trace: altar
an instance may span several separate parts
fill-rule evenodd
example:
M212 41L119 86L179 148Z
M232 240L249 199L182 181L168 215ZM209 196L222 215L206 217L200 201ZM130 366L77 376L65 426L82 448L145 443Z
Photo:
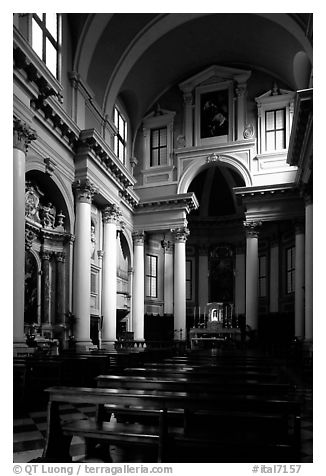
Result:
M198 325L193 327L189 330L189 338L191 349L197 347L206 343L210 343L214 346L218 343L226 340L241 341L241 333L237 319L234 319L233 312L233 303L208 303L206 307L208 311L206 321L206 316L204 313L204 322L198 322Z

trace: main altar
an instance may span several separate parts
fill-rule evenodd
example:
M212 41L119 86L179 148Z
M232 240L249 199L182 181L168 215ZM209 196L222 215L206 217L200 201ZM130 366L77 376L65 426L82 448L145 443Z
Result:
M232 340L240 342L241 338L241 333L238 321L233 315L233 303L214 302L212 303L208 303L205 309L203 320L201 323L200 316L196 326L195 314L194 310L194 324L189 333L190 346L193 349L208 343L213 346L219 342L227 340ZM207 319L206 316L206 310L207 312Z

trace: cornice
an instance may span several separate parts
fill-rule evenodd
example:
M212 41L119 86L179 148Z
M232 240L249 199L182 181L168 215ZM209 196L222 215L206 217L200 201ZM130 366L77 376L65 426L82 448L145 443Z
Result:
M307 89L305 90L298 91L295 99L293 123L288 150L287 162L291 165L300 165L299 162L302 161L301 156L305 153L306 147L302 147L307 143L307 136L312 136L312 122L313 100L313 89Z
M138 211L142 212L147 210L151 211L154 209L176 209L184 208L188 213L192 210L198 209L199 205L198 200L193 192L189 193L163 197L159 197L140 201L137 207L136 212Z
M282 198L285 195L289 196L290 195L299 197L299 192L295 184L289 183L290 184L270 185L263 186L243 187L236 187L232 189L237 197L247 201L251 199L255 200L264 198L269 199L273 198L276 199Z
M123 165L115 156L113 152L98 133L95 129L82 130L79 137L78 148L87 147L93 152L99 162L104 165L106 170L117 179L120 184L125 188L133 186L136 182L134 178Z

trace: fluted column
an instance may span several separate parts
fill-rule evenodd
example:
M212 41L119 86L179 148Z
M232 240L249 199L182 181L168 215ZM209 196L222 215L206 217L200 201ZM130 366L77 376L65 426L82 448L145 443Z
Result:
M76 206L75 238L74 257L74 294L75 334L77 348L81 350L85 350L91 345L90 334L90 287L91 265L90 247L91 237L91 205L92 199L95 189L89 180L79 181L79 180L74 183Z
M245 258L245 243L239 243L236 248L235 271L235 315L237 316L245 314L245 303L246 299L245 292L245 271L246 267Z
M313 336L313 203L312 196L308 195L310 196L305 197L305 339L312 340Z
M304 224L303 222L298 222L295 226L295 336L298 337L303 338L305 334L305 298L304 294L305 274L305 247Z
M279 310L279 245L278 236L272 237L270 248L270 304L269 308L271 313L277 313Z
M135 340L144 340L144 232L140 231L133 233L134 251L134 271L133 282L132 305L132 324Z
M164 240L161 243L164 250L164 314L173 314L173 245L170 241Z
M198 303L200 308L204 312L206 306L208 302L208 251L207 246L203 245L199 249L198 274L199 278L198 283Z
M118 207L113 204L106 207L103 211L104 234L103 259L102 288L102 313L103 317L102 338L102 345L107 347L116 341L116 311L117 289L117 247L116 243L117 229L117 222L121 219L121 214Z
M49 328L51 321L51 301L52 303L50 292L51 294L50 279L50 265L51 253L45 249L42 253L42 313L42 327Z
M189 234L189 230L185 227L179 228L173 231L174 241L174 306L174 338L177 340L185 340L186 336L186 248L185 248L187 236Z
M24 264L25 260L25 161L29 143L37 138L35 131L30 128L27 124L15 118L13 124L13 284L13 338L15 347L25 346L24 323L24 298L25 276Z
M250 326L253 330L257 330L258 326L258 273L259 269L258 252L258 229L262 222L245 222L244 224L246 232L246 324Z
M66 287L65 276L65 253L61 252L55 254L57 271L56 276L56 324L64 324L65 304L65 291Z

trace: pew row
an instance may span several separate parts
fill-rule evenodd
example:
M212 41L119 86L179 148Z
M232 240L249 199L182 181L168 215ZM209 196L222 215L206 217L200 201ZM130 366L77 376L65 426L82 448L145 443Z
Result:
M221 394L215 391L205 392L189 391L175 392L164 390L148 390L105 388L66 387L54 387L47 389L49 395L48 412L48 429L45 449L43 455L43 462L65 462L70 460L69 447L72 436L76 435L84 438L88 441L128 445L150 445L157 448L157 462L185 462L190 449L206 448L217 462L227 458L231 461L258 461L263 457L262 461L293 461L298 453L300 442L300 405L295 401L285 398L270 398L260 395L239 395ZM114 421L106 421L105 405L129 407L132 412L136 410L152 412L157 416L156 424L144 425L137 423L118 423ZM70 403L92 404L97 406L97 414L95 419L60 423L60 403ZM183 424L176 426L170 419L170 414L177 409L181 409L183 413ZM234 420L229 427L225 425L225 415L233 413ZM202 417L199 413L204 409L209 418L201 425ZM244 425L236 425L236 432L231 428L237 420L244 422ZM207 428L207 421L214 421L213 427ZM293 427L289 429L289 419L293 421ZM258 435L252 428L260 428ZM214 426L222 420L224 425ZM182 448L186 448L186 453L182 455Z

